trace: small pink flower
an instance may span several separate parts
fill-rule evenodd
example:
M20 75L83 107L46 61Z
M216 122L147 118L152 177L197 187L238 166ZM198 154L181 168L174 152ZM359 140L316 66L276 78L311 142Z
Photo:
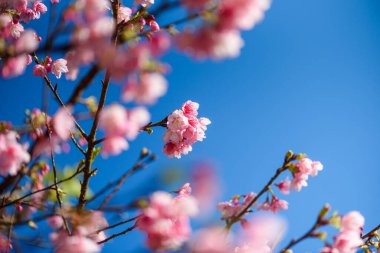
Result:
M362 229L363 228L365 219L364 218L360 213L356 211L352 211L345 215L341 218L341 222L340 226L342 231L348 230L352 230L360 232Z
M6 133L0 133L0 175L4 177L8 175L8 174L13 176L16 175L21 168L21 164L30 162L30 156L27 151L27 147L17 142L17 132L10 131Z
M188 100L190 101L186 101L182 106L182 110L184 114L188 117L196 117L198 114L199 104L195 102Z
M134 101L141 104L154 104L157 100L157 99L165 94L167 90L167 82L165 78L161 74L157 73L144 73L140 75L139 83L135 78L130 78L128 83L124 87L122 93L122 98L125 102L129 102Z
M189 222L189 218L197 213L197 204L194 198L189 195L180 195L179 197L173 198L169 193L163 192L154 192L150 198L149 206L143 209L142 212L137 221L137 227L146 234L146 245L151 249L155 251L163 251L179 249L189 238L191 230Z
M177 194L185 196L189 196L191 194L192 190L191 186L190 188L190 183L188 183L184 184L178 191L176 191Z
M135 0L134 3L135 6L140 5L144 7L149 7L153 4L154 4L155 1L153 0Z
M154 20L153 20L149 22L148 25L149 26L151 27L153 31L159 31L160 29L160 27L158 23Z
M36 66L35 64L33 71L33 75L43 77L47 74L47 70L46 70L45 66L41 65L42 64L37 64Z
M5 235L1 234L0 235L0 252L11 252L9 251L13 249L13 247L11 243L13 242L9 240Z
M182 131L186 129L189 125L189 121L187 117L184 114L182 110L175 110L170 116L169 114L167 125L168 125L168 129L172 131Z
M310 174L312 176L317 176L318 172L323 170L323 165L318 161L314 162L312 162L312 170Z
M291 182L288 177L286 179L277 184L276 185L283 194L288 195L290 192L291 186Z
M60 108L57 112L53 118L53 126L54 132L60 140L65 141L66 141L70 138L71 132L73 129L75 125L71 115L71 110L73 110L69 107L65 107L67 108Z
M65 59L61 58L62 59L58 59L52 63L51 71L58 79L61 78L62 73L67 73L69 71L67 65L67 61Z
M103 157L108 157L108 155L117 155L121 153L123 151L128 149L129 148L129 144L128 143L124 137L119 137L115 136L117 137L109 137L105 140L103 145L102 152Z
M7 78L9 78L21 75L24 71L26 67L28 64L29 57L26 55L20 55L20 56L9 58L4 64L1 69L1 73L2 77Z
M16 52L21 53L30 53L37 49L39 42L36 35L34 31L30 30L25 30L18 39L15 44L15 48Z
M234 251L231 239L228 235L225 229L221 227L213 227L209 228L203 229L199 231L194 235L189 244L190 252L195 253L230 253Z
M117 22L119 23L124 22L128 22L130 19L132 14L132 10L130 8L122 6L120 6L118 12L118 17Z
M307 179L308 181L308 176L304 174L300 173L296 173L295 175L294 173L294 177L291 183L291 188L298 192L304 187L308 186Z

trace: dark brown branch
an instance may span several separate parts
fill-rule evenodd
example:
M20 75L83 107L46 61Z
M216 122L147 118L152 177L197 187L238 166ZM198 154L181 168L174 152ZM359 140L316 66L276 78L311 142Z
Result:
M102 244L112 239L125 234L131 231L137 227L136 224L123 231L119 233L115 234L114 234L111 236L102 241L98 242L98 244Z
M21 201L22 200L35 194L49 190L54 189L55 186L62 183L70 180L82 172L82 169L78 169L74 174L67 178L63 179L59 181L55 184L50 185L46 187L27 194L10 202L7 203L0 206L0 209L2 209L8 206L10 206Z

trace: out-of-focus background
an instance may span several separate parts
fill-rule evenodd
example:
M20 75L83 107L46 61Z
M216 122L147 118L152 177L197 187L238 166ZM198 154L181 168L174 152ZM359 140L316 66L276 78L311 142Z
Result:
M167 95L150 109L154 121L160 120L188 99L200 102L200 115L212 119L205 142L195 144L191 153L180 160L169 160L162 153L162 130L157 130L151 135L144 133L135 141L131 143L131 149L120 156L97 162L98 174L91 182L92 188L97 188L116 178L134 163L140 149L145 145L159 156L159 160L130 180L111 204L129 203L140 190L146 194L162 187L161 178L179 176L176 168L183 168L184 172L177 183L165 189L172 190L187 181L188 170L200 160L212 163L219 175L222 190L219 199L226 200L234 195L260 190L281 163L286 150L308 153L312 160L320 160L326 168L318 177L309 179L309 186L301 191L284 197L290 204L288 211L280 213L289 221L289 227L283 243L303 233L312 225L319 210L325 203L330 203L333 209L344 213L350 210L359 210L366 218L365 232L380 223L378 198L380 191L378 185L380 145L380 2L376 0L334 0L307 0L275 1L264 19L253 31L244 32L245 46L239 58L220 62L205 61L199 62L173 51L163 59L172 65L172 71L168 76L170 87ZM0 82L0 119L20 123L25 108L40 107L42 80L28 74L27 76ZM119 238L104 246L104 252L144 252L138 245L142 240L137 231L128 236ZM308 241L295 248L296 252L317 252L323 245L319 242ZM78 160L79 156L74 150L69 156L61 155L57 161L61 168ZM63 97L67 96L75 83L60 81L59 88ZM115 85L111 89L109 102L119 100L119 87ZM198 225L218 222L218 213L207 220L197 221ZM52 99L50 109L53 114L57 105ZM100 83L89 92L99 91ZM39 26L38 31L45 31L47 26Z

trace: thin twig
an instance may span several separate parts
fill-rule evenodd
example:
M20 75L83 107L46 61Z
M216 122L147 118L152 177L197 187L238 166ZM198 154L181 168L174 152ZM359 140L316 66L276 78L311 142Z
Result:
M123 231L119 233L111 235L111 236L102 241L98 242L98 244L102 244L114 238L125 234L131 231L137 227L136 223L135 225L134 225Z

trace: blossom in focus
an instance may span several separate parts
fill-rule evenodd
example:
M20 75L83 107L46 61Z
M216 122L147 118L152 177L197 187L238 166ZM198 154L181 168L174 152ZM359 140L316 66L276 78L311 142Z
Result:
M323 165L318 161L313 161L308 158L303 158L299 161L300 162L293 165L296 167L297 171L293 173L293 179L291 183L291 188L299 192L302 188L308 185L307 181L309 176L313 177L317 175L319 171L323 170Z
M139 81L134 78L130 78L128 82L124 87L122 93L122 99L126 102L131 102L133 101L142 104L152 104L156 103L157 99L161 97L166 93L167 89L167 82L165 78L161 74L157 73L144 73L139 76Z
M137 221L137 228L146 234L146 244L149 249L156 251L178 250L189 238L191 229L188 219L198 213L198 208L196 200L192 196L188 195L189 185L184 186L180 189L188 189L184 192L180 190L178 191L183 193L175 197L166 192L159 191L152 194L149 200L149 206L142 209L141 214Z
M282 191L280 192L286 195L290 193L291 186L291 182L288 177L286 179L275 185L280 189L278 190Z
M28 163L30 160L30 156L25 145L20 144L17 140L17 133L13 131L7 131L9 132L0 133L0 175L6 177L8 174L13 176L17 174L21 167L23 163Z
M171 158L173 157L180 158L182 154L186 154L192 150L192 145L197 141L203 141L204 138L206 138L205 133L207 126L212 123L209 119L205 118L198 118L196 117L199 104L191 101L187 101L183 106L182 110L175 110L172 114L168 116L167 125L167 130L165 131L163 140L166 143L164 147L164 152L167 156ZM186 114L186 108L190 106L197 109L192 111L192 114Z
M62 73L67 73L69 71L67 65L67 60L66 60L62 58L56 60L52 63L51 70L52 72L58 79L61 78Z

